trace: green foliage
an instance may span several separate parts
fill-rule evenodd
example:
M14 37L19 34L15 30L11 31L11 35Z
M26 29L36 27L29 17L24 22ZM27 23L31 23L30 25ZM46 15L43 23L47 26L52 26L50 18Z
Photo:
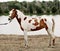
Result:
M38 7L36 8L37 14L43 14L43 12L42 8Z
M0 15L2 13L2 9L0 7Z
M56 14L57 10L56 7L53 7L52 10L52 14Z
M8 13L9 11L10 10L6 9L5 8L4 13Z
M54 2L50 1L46 2L46 1L39 2L39 1L28 2L24 1L23 2L19 2L15 1L17 2L13 1L0 3L0 15L3 14L1 15L5 14L9 14L8 13L11 9L15 8L23 12L25 13L23 14L31 14L29 15L35 14L40 15L45 14L49 14L47 15L52 14L60 14L60 6L59 8L60 4L60 1L56 0L52 1Z
M9 10L14 9L12 8L20 9L20 3L18 2L6 2L8 3L7 6Z

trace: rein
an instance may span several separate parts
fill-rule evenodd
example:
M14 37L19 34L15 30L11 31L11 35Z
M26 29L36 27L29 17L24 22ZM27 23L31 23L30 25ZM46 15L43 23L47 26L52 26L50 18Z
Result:
M10 23L11 21L7 23L4 23L0 24L1 25L6 25Z

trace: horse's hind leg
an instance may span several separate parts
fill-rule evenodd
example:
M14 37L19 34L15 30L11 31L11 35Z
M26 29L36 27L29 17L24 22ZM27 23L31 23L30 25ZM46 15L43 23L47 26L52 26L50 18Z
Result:
M49 36L50 40L49 41L49 46L51 46L51 36L49 31L47 29L47 32Z
M47 30L47 31L50 37L49 46L54 46L55 44L55 37L54 32L50 29Z

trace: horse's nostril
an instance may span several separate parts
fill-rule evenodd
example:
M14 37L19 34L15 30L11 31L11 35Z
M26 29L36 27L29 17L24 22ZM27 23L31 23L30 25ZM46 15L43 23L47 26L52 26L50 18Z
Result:
M10 20L10 18L7 19Z

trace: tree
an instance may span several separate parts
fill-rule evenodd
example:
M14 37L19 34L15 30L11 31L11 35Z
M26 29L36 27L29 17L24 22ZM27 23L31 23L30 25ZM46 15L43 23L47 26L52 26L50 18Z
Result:
M57 10L56 6L55 8L54 6L52 9L52 14L56 14Z
M0 16L2 13L2 9L0 7Z
M14 1L6 2L0 3L0 13L5 14L3 13L8 13L11 9L15 8L18 9L26 14L30 14L28 15L33 14L60 14L60 1L56 0L52 1L54 2L50 1L46 2L47 1L42 1L42 2L34 0L33 2L29 2L23 1L24 2L19 2L16 0Z

